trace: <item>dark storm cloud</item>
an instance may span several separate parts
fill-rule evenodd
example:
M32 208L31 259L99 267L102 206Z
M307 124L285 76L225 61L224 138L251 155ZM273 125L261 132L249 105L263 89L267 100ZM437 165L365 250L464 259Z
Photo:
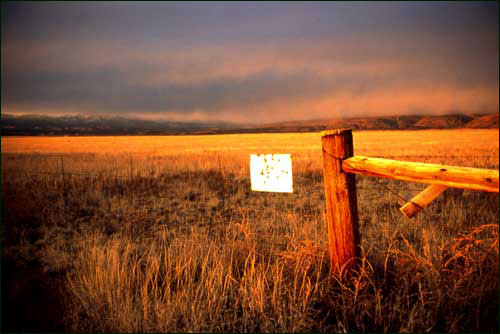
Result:
M257 110L264 118L266 109L273 119L306 118L315 110L314 116L348 113L354 114L375 113L379 110L390 113L401 113L419 109L429 112L443 112L450 108L476 112L478 108L498 108L499 46L497 2L405 2L399 3L321 2L317 3L251 2L228 3L224 2L67 2L2 2L1 15L2 43L1 82L2 111L92 111L97 112L206 113L215 118L238 114L238 119L253 119ZM390 104L383 97L393 100Z
M92 71L74 71L54 72L38 71L12 76L4 75L5 85L11 86L6 90L2 90L2 100L11 101L23 100L35 105L42 105L52 107L62 107L66 106L92 108L102 108L114 111L129 111L146 110L151 111L174 110L195 110L204 109L208 112L215 112L221 108L234 108L271 102L284 99L317 98L328 92L339 84L352 86L352 78L336 78L334 82L307 72L298 72L281 75L265 71L239 78L231 77L221 77L196 83L185 84L179 83L143 84L127 83L127 74L115 69L98 68Z

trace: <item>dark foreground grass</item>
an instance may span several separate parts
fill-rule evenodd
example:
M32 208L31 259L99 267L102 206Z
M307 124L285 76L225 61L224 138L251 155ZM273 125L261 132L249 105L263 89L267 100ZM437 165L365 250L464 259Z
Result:
M350 278L329 273L322 173L318 168L295 165L294 194L251 193L247 174L235 168L229 171L213 167L187 170L173 167L148 173L147 163L123 174L66 175L63 183L62 176L46 174L24 174L22 170L47 168L51 156L2 155L2 331L151 332L498 332L499 261L498 250L498 194L449 190L414 220L407 220L400 215L398 199L371 178L357 177L362 255L358 272ZM377 180L408 199L425 186L386 180ZM95 159L99 158L73 155L66 159Z

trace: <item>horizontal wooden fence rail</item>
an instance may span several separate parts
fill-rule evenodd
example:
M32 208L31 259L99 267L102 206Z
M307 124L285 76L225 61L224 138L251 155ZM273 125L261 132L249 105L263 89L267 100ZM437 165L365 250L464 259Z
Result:
M499 171L495 170L452 166L436 164L413 162L409 162L385 159L360 156L355 156L342 161L342 170L348 173L361 174L386 178L430 184L438 184L450 187L491 192L499 192Z
M321 132L323 157L323 166L326 202L329 246L332 270L338 273L348 272L355 267L356 260L360 255L357 202L355 176L357 174L429 184L429 186L400 209L405 216L412 217L449 187L499 193L499 170L462 167L426 163L402 161L360 156L354 156L353 150L352 129L340 129Z

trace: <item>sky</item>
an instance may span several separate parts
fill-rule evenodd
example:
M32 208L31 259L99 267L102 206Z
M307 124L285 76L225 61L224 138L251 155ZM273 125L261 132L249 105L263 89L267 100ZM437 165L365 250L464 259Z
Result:
M310 119L392 115L497 112L499 107L499 2L170 2L29 2L1 1L1 112L15 114L73 115L78 114L112 115L182 121L194 120L257 123Z

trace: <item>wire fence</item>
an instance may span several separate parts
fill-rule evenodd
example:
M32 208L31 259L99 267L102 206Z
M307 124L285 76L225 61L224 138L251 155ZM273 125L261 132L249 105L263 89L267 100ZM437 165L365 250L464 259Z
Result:
M22 174L35 176L40 175L53 177L60 180L62 184L54 184L57 186L52 189L45 189L46 192L63 197L64 205L66 208L66 198L69 191L71 191L71 177L91 179L95 180L106 178L117 181L132 181L136 178L153 179L158 176L143 175L138 171L134 171L133 161L130 157L128 168L110 168L102 169L90 172L79 172L65 170L64 156L59 156L60 160L60 171L54 171L7 169L2 168L2 177L14 173L18 175ZM398 202L401 205L411 202L412 193L414 195L422 191L428 185L396 181L373 178L362 177L357 179L356 189L363 193L363 200L370 201L379 198L381 190L389 192ZM298 174L296 185L301 186L307 184L309 187L311 182L322 190L323 184L322 174L319 173L310 179L301 178ZM244 209L248 212L254 212L267 213L272 210L276 210L276 207L269 208L263 207L261 203L257 206L247 202ZM231 174L224 170L219 158L217 167L212 171L220 174L220 178L232 178ZM299 213L305 217L316 217L322 214L321 210L312 210L308 212L303 210ZM412 155L387 155L386 158L393 158L397 157L401 158L416 157L422 158L422 156ZM449 158L454 156L446 155L435 155L431 156L425 156L425 158ZM224 191L221 199L223 208L226 208L226 195ZM471 155L467 158L479 157L477 158L492 157L485 155ZM199 202L198 205L200 210L210 210L210 207L203 208ZM430 214L423 208L422 212L431 218ZM226 180L221 181L221 187L224 188ZM397 182L397 190L390 186L396 184L393 182ZM163 197L159 194L154 194L159 200ZM282 207L289 209L286 205ZM463 159L464 155L459 157ZM293 193L291 199L293 202Z

